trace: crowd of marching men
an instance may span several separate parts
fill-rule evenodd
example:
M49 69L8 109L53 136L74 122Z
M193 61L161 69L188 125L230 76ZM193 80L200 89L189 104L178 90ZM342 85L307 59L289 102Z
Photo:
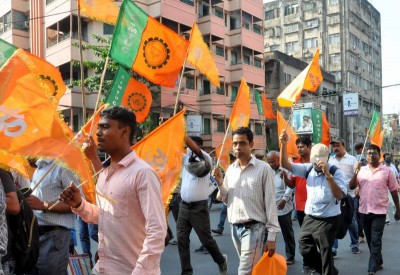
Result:
M312 144L308 136L302 136L296 140L298 157L290 161L287 150L288 136L285 130L280 135L280 151L270 151L263 160L252 154L254 144L252 131L246 127L239 127L232 132L232 151L236 159L224 172L212 162L210 155L202 149L203 143L201 137L186 137L185 142L187 147L183 154L180 181L170 199L170 207L176 219L176 243L178 247L182 274L194 274L190 259L190 231L194 229L206 251L211 255L219 274L228 274L228 257L219 248L211 233L223 234L221 230L211 229L208 207L208 197L210 193L210 177L218 184L217 199L223 201L230 226L232 239L239 258L238 274L251 274L255 271L264 252L263 260L276 260L284 273L295 260L296 247L292 225L292 213L294 209L301 228L298 245L303 261L303 274L339 274L333 262L337 252L337 238L343 238L339 233L343 224L343 210L340 201L347 198L354 203L351 214L352 221L346 228L350 235L352 253L359 254L359 242L367 242L370 252L370 259L366 267L369 275L383 269L382 250L382 234L389 217L388 204L391 196L394 206L394 217L397 221L400 217L397 180L398 173L390 154L385 154L382 163L380 148L373 144L365 146L361 144L356 145L357 157L347 153L344 140L336 137L330 141L333 152L324 144ZM137 155L136 151L131 148L136 127L136 120L133 112L123 107L110 107L101 111L96 134L97 146L93 137L88 137L84 150L98 176L96 188L96 204L88 202L81 193L79 179L63 165L50 159L40 158L30 163L36 168L31 180L23 179L14 171L0 170L1 185L0 190L0 251L2 259L2 274L66 274L70 255L71 230L75 224L77 215L81 219L80 234L88 240L90 234L99 244L92 274L160 274L160 257L168 240L173 238L172 231L168 229L161 192L162 184L155 170ZM27 206L33 209L37 223L37 247L32 239L32 252L22 258L14 245L21 233L9 228L16 228L12 217L26 211ZM284 236L286 260L275 254L276 236L280 231ZM98 150L107 154L108 158L102 162L98 156ZM20 196L19 187L28 187L23 190L25 198ZM296 193L293 200L293 187Z

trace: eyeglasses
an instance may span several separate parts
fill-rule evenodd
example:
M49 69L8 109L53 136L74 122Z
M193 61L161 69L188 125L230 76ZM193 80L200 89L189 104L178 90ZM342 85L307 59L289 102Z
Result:
M376 155L379 153L377 152L367 152L366 155Z

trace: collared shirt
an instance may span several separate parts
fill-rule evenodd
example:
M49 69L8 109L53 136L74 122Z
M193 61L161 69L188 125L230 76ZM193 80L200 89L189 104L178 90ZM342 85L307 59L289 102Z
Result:
M335 155L329 158L329 164L334 165L340 169L345 177L346 181L347 188L347 192L350 196L354 198L355 196L355 190L350 190L348 186L349 186L349 182L353 176L353 175L355 171L355 167L358 161L357 161L356 157L355 157L351 155L346 152L344 156L340 159L338 159Z
M307 199L307 195L306 180L305 178L296 176L291 176L293 177L291 178L295 180L295 189L296 187L295 196L295 206L297 211L302 211L304 212ZM303 160L300 158L293 161L295 163L303 163Z
M253 220L266 224L268 232L268 240L275 241L277 232L280 232L280 227L278 222L276 206L274 196L275 192L274 173L270 166L266 163L252 156L251 160L246 167L242 170L238 160L229 166L225 175L223 185L219 187L219 194L228 207L228 219L231 224L244 223Z
M283 200L287 201L283 209L277 211L278 216L286 215L288 213L293 210L293 206L292 197L293 189L292 189L286 185L283 179L281 178L282 170L286 171L289 178L291 173L285 169L283 168L278 168L278 169L274 171L275 177L275 198L276 206L282 200Z
M315 169L311 169L307 179L307 201L305 207L305 214L323 218L336 216L341 213L340 208L340 204L336 198L333 195L330 188L325 176L322 172L318 174ZM313 164L297 164L291 163L293 174L297 176L305 177L307 172ZM344 194L347 194L347 187L345 182L345 178L342 172L338 168L333 176L336 183L340 188Z
M42 201L57 201L59 194L73 182L76 186L80 184L76 176L69 170L57 164L42 181L32 194ZM74 227L76 218L75 214L71 213L66 213L44 212L40 210L34 210L35 216L37 217L39 226L62 226L71 229ZM31 186L32 189L42 178L47 171L53 167L54 160L39 159L36 163L37 167L33 175Z
M132 151L126 156L114 167L106 167L99 176L96 190L103 196L97 196L97 205L91 204L84 200L78 208L72 210L83 218L87 223L98 223L99 248L98 253L100 258L96 266L101 274L140 274L151 275L160 274L160 258L163 251L167 227L164 210L161 198L161 182L155 171Z
M369 165L361 167L359 172L357 176L357 183L359 187L360 204L359 208L359 212L365 214L371 213L378 214L386 214L388 206L388 191L394 191L399 187L392 171L390 168L381 164L373 171Z
M187 163L188 164L191 153L190 149L188 149L187 154L184 154L183 157L182 180L181 189L180 191L182 200L186 202L192 202L204 200L207 200L210 193L210 173L204 177L200 178L188 172L185 167ZM207 158L212 164L212 159L206 152L202 150L204 158ZM196 155L196 159L199 160L199 159Z

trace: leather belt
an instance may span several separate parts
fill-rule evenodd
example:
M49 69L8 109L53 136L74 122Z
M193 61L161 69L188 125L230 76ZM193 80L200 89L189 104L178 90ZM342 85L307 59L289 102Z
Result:
M236 226L243 227L248 227L255 224L260 223L260 222L255 220L251 220L243 223L237 223L233 224Z
M43 235L48 232L56 230L67 230L67 228L62 226L39 226L39 235Z
M192 207L197 206L195 205L207 204L208 202L208 200L204 200L192 202L187 202L182 200L181 203L184 205L188 206L189 208Z

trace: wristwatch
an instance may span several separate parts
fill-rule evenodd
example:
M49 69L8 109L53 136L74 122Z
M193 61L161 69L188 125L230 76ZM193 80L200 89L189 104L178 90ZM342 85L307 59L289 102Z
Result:
M43 212L47 212L49 208L49 203L47 201L43 201L43 204L44 208Z

